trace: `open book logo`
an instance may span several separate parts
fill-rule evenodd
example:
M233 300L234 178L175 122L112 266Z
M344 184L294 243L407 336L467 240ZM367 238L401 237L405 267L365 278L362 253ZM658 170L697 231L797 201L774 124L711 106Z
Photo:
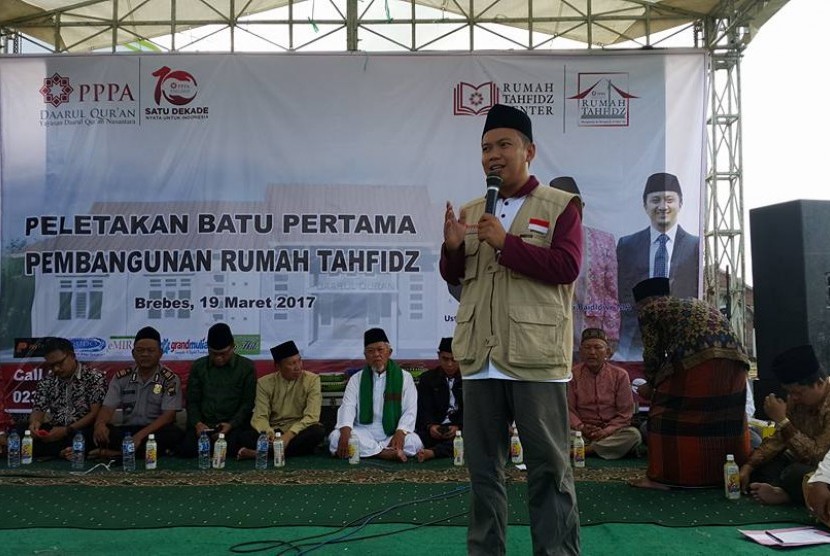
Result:
M499 102L499 90L497 85L491 81L476 85L464 82L460 82L454 87L453 96L453 114L475 116L487 113L492 106Z

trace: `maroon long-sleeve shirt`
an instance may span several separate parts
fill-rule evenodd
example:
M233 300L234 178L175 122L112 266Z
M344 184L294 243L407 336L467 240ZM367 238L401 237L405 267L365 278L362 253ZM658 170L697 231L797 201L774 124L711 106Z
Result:
M569 204L556 221L550 248L532 245L508 233L498 260L501 265L534 279L550 284L567 284L575 281L578 276L582 259L582 242L581 203L578 198ZM442 247L440 266L441 276L451 285L458 285L464 274L465 257L463 245L453 252L448 252L445 243ZM531 176L527 182L510 198L520 198L530 193L536 187L540 185L535 176Z

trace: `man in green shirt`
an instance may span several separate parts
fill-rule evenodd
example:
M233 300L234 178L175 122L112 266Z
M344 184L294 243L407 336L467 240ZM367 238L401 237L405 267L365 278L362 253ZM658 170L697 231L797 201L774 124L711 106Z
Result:
M249 431L256 386L256 377L253 361L235 353L234 338L227 324L217 323L210 328L207 335L208 355L196 360L191 367L187 387L187 428L182 447L182 456L187 457L196 457L198 439L203 431L207 431L215 442L219 433L224 433L228 446L228 454L236 454L241 446L240 442L245 432Z
M314 373L303 370L302 359L297 347L293 341L287 341L271 349L275 372L262 377L257 381L255 406L251 423L253 430L248 434L243 442L244 446L238 453L240 459L256 458L255 445L260 432L265 432L268 436L269 442L273 441L275 431L279 431L284 442L286 457L311 454L320 444L325 434L324 426L319 422L321 409L321 388L320 377Z

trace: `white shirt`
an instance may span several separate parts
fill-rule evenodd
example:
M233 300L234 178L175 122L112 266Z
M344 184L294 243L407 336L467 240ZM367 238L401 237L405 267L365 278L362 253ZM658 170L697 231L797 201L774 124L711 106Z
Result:
M454 377L447 377L446 379L449 391L449 402L447 414L441 424L449 424L451 421L449 417L450 413L456 412L458 408L457 405L457 401L454 395L453 390L454 383L457 379Z
M750 418L754 418L755 411L756 409L754 401L754 396L752 380L748 378L747 381L746 396L745 411L746 415Z
M809 480L808 483L822 482L830 485L830 452L828 452L823 459L819 464L817 470Z
M526 196L521 197L504 199L500 197L497 202L495 215L499 218L502 225L505 230L509 230L517 214L525 201ZM483 369L480 372L464 377L464 380L476 380L493 379L517 381L518 379L506 374L496 367L488 357ZM570 377L563 379L540 381L541 382L570 382Z
M360 405L360 383L363 372L368 371L359 371L350 378L346 387L341 405L337 413L337 422L335 426L338 430L343 427L360 428L369 431L374 439L379 441L388 437L383 428L383 403L387 373L377 375L373 383L373 420L371 424L360 424L358 420ZM402 398L402 415L398 422L397 429L409 433L414 432L417 412L417 391L411 373L402 370L403 377Z

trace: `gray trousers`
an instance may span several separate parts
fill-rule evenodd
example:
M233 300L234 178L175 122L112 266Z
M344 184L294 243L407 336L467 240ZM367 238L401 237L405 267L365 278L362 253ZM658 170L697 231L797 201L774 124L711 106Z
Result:
M471 507L467 541L468 553L472 555L503 555L506 551L506 532L508 505L504 471L509 451L509 426L515 420L522 442L527 473L528 502L534 555L574 555L580 553L579 520L573 475L570 465L570 441L566 383L541 383L486 379L482 380L467 380L464 385L464 422L465 456L471 479Z
M640 431L635 427L629 426L627 427L622 427L607 437L590 443L593 450L600 458L610 460L623 458L633 449L641 443L642 439Z

